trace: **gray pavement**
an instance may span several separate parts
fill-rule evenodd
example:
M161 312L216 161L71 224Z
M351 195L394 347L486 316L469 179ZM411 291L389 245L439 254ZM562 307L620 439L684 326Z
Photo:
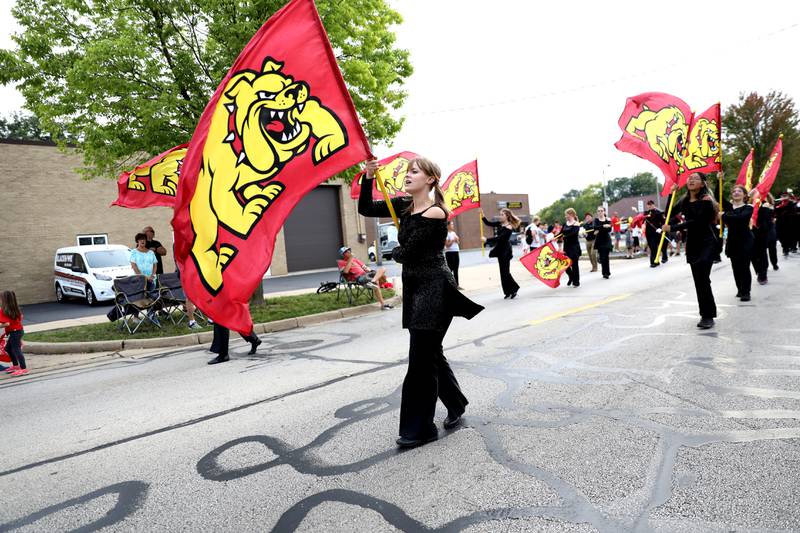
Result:
M463 428L441 432L439 441L402 453L394 447L407 342L399 310L263 336L262 350L250 357L241 339L233 343L233 361L210 368L205 363L210 355L196 348L155 352L127 352L73 361L16 381L0 378L5 453L0 458L0 483L4 487L0 530L45 531L74 529L120 531L659 531L797 531L800 527L797 484L800 476L800 347L798 324L800 260L784 261L767 286L754 286L752 303L738 302L728 264L715 265L712 277L720 313L715 330L697 331L697 308L688 265L678 260L651 271L645 261L614 262L610 281L584 271L581 288L552 290L525 278L518 299L506 301L495 287L470 294L488 308L472 321L455 320L445 340L445 351L470 402Z

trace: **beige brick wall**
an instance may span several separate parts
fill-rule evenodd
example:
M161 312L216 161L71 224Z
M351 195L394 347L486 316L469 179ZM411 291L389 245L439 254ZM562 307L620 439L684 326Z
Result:
M147 225L153 226L157 237L168 250L164 265L165 271L173 270L171 221L172 209L161 207L130 209L109 206L117 197L116 181L109 179L84 180L73 170L81 164L80 157L73 153L63 153L52 146L0 142L0 214L5 226L0 242L0 290L13 289L22 304L54 301L53 278L53 258L57 248L76 245L77 234L108 233L110 243L132 246L134 235ZM364 223L358 220L354 201L349 198L349 187L343 186L340 190L343 232L348 243L360 257L366 257L366 244L357 244L358 225ZM271 275L287 274L284 238L282 229L276 240ZM342 185L334 180L331 184Z

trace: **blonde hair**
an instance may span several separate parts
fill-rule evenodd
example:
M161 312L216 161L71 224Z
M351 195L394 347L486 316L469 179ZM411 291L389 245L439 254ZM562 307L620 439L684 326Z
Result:
M515 228L513 229L518 229L522 221L516 216L514 214L510 209L506 208L501 208L500 212L505 214L507 221Z
M432 189L434 193L434 205L443 211L447 220L450 213L446 205L443 191L440 186L441 172L440 167L435 163L429 159L421 156L419 156L409 161L408 168L414 165L427 176L434 178ZM411 213L414 210L413 199L403 214Z
M574 208L570 208L572 207L565 209L565 217L569 215L571 215L576 221L577 219L577 213Z

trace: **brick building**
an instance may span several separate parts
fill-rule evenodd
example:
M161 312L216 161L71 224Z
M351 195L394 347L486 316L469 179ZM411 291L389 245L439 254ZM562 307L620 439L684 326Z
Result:
M55 300L53 272L54 255L58 248L76 245L79 235L107 235L109 243L133 246L133 236L148 224L154 228L157 237L169 251L164 262L165 271L173 271L171 220L173 211L168 208L127 209L110 205L117 195L116 181L109 179L84 180L73 170L81 165L80 156L70 151L64 153L50 143L0 140L0 208L4 229L0 259L0 289L14 289L22 305ZM359 256L366 257L366 243L359 243L358 235L364 232L364 222L357 214L355 201L349 198L349 188L334 180L318 187L300 201L289 217L276 239L271 274L278 275L305 270L335 267L336 253L342 242L347 242Z

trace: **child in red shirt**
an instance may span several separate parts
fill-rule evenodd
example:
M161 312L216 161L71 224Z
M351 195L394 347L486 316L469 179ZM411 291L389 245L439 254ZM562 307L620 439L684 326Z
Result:
M6 341L6 350L12 361L12 366L6 369L6 373L8 373L15 377L28 374L26 364L22 350L22 338L24 334L22 323L23 315L20 309L14 291L3 291L0 295L0 327L5 327Z

